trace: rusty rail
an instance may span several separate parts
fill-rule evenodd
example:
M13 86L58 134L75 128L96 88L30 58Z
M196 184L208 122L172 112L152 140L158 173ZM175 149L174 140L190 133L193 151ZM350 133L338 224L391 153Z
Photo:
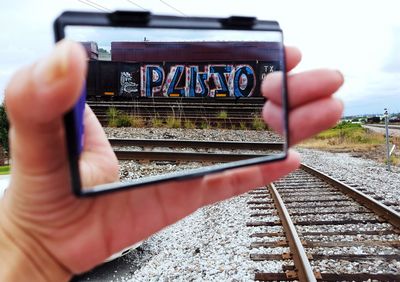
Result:
M157 147L180 148L210 148L227 149L262 150L283 150L284 143L278 142L246 142L224 141L201 141L183 140L161 139L122 139L110 138L109 141L112 146L126 146L149 147Z
M365 206L381 217L386 220L393 225L398 229L400 229L400 214L389 207L385 205L365 194L353 188L339 180L334 179L322 172L316 169L306 165L302 163L301 168L306 171L324 181L329 183L359 203Z
M290 249L293 255L293 259L296 267L297 273L297 278L301 281L308 281L310 282L317 281L314 275L312 268L297 232L295 227L285 206L282 199L279 194L274 185L272 183L267 187L274 201L276 208L287 238Z

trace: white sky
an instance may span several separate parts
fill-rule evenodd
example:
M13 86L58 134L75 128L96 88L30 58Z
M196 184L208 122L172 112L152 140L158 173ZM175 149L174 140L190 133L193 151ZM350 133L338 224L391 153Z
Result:
M400 2L387 0L375 1L363 0L298 0L251 0L243 1L221 0L204 0L200 1L188 0L163 0L188 16L227 16L234 15L255 16L261 19L279 21L284 32L286 44L298 46L303 52L303 61L295 71L324 67L342 70L347 81L337 95L346 103L345 114L383 113L383 108L388 107L390 112L400 112ZM7 82L14 71L26 63L33 62L50 51L53 44L52 22L63 10L76 10L97 11L97 10L76 0L21 0L3 3L0 13L0 96L2 95ZM158 0L130 0L133 2L155 13L179 15L179 13ZM110 10L121 9L141 9L126 0L90 0Z

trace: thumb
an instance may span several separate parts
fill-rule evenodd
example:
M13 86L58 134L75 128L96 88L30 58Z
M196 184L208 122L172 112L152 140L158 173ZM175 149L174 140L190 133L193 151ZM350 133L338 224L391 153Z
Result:
M62 117L73 105L77 100L80 94L85 76L86 68L86 57L85 52L79 44L66 41L62 41L56 45L54 50L48 57L33 65L22 69L15 74L8 85L5 97L10 123L10 141L13 171L36 175L47 173L61 167L66 158L65 153L64 132Z

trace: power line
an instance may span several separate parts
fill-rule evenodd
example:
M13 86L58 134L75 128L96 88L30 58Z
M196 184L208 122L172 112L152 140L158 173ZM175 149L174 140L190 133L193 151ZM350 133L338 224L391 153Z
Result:
M125 0L135 6L140 8L146 11L148 10L146 9L142 6L136 3L131 0Z
M80 2L89 6L91 6L91 7L103 12L111 12L111 10L99 4L92 2L94 1L86 0L77 0Z
M181 11L173 6L162 0L159 0L160 2L167 6L176 11L184 16L186 16L186 14Z

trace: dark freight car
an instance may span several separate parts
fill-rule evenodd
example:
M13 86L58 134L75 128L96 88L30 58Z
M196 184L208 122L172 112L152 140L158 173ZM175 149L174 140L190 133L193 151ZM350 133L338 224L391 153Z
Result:
M280 63L280 43L266 42L117 42L111 42L111 61L91 61L89 65L88 82L88 97L110 96L118 98L150 97L232 97L236 98L260 96L259 89L263 77L268 73L282 69Z
M98 60L99 56L98 47L97 43L93 42L81 42L86 51L87 57L92 60Z

